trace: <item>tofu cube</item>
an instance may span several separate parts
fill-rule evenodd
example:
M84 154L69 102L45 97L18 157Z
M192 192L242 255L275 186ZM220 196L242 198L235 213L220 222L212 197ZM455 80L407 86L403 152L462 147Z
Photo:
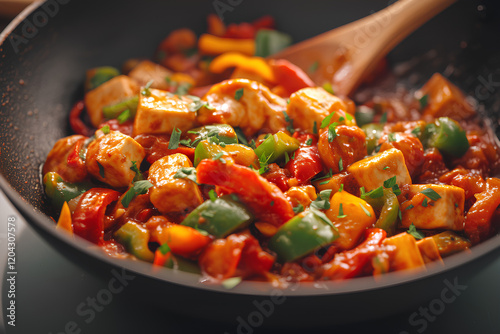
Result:
M464 211L465 193L463 189L458 187L447 185L423 184L425 185L410 185L408 195L408 200L401 204L402 218L402 227L408 227L413 223L417 228L424 229L443 229L459 231L464 229ZM432 189L441 197L436 200L432 200L421 192L427 189Z
M391 256L390 265L390 270L396 270L413 269L422 268L424 265L424 261L422 257L419 249L417 245L414 237L407 233L403 232L392 237L388 238L383 241L383 245L389 246L393 246L394 250Z
M300 89L290 96L290 102L287 106L287 113L290 118L294 120L294 126L306 131L313 133L314 123L315 121L318 130L322 120L333 112L336 112L332 117L331 122L338 122L340 117L345 117L345 114L354 112L350 105L340 98L329 93L320 87ZM355 125L354 118L352 121L346 120L345 125Z
M384 185L384 181L396 175L396 182L399 186L412 183L408 170L406 166L403 153L397 149L393 148L356 162L351 165L347 168L348 172L352 174L360 186L364 187L366 191L370 191Z
M128 187L132 182L135 176L135 172L130 169L134 160L139 167L145 156L144 148L132 138L117 131L111 131L106 135L99 131L96 134L97 138L88 145L86 157L86 165L88 172L92 174L95 178L113 187Z
M84 98L85 105L91 121L92 125L97 128L100 125L104 118L102 109L106 106L112 105L137 95L139 92L139 86L130 78L124 75L121 75L113 78L87 93Z
M147 95L140 94L138 107L134 122L134 136L145 133L157 134L158 133L172 133L175 128L177 128L184 132L192 128L196 122L196 112L189 110L189 105L193 102L185 97L179 97L168 92L156 89L150 89L151 94Z
M145 86L148 82L153 81L150 87L159 89L164 90L168 90L169 86L166 79L173 73L161 65L155 63L148 60L144 60L137 65L129 72L128 76L137 82L141 86Z
M433 237L426 237L416 242L417 245L419 249L423 259L425 263L436 262L443 263L442 258L439 252L439 250L435 241Z
M466 100L464 95L459 88L454 85L439 73L435 73L421 89L418 94L422 96L427 95L428 99L427 105L423 111L424 115L428 115L434 118L447 116L457 120L466 119L475 115L475 112Z
M173 212L178 212L197 207L203 202L201 193L196 183L191 180L184 178L175 178L174 176L179 169L185 167L192 167L192 164L188 157L179 153L166 156L158 160L150 166L148 180L154 185L149 191L151 203L163 214L167 214Z

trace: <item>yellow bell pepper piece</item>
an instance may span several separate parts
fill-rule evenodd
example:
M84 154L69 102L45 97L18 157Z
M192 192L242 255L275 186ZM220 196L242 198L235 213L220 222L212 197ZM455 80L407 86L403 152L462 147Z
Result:
M198 49L201 54L216 55L222 54L228 52L238 52L246 55L251 56L255 54L255 41L252 39L236 39L219 37L212 35L208 34L204 34L199 37L198 43Z
M264 58L258 57L249 57L239 53L235 52L227 52L213 59L209 66L209 71L213 73L222 73L227 69L233 67L254 73L258 74L260 76L265 80L269 82L277 82L273 71L271 67Z
M59 229L67 231L71 235L73 235L73 230L71 212L70 210L67 202L64 202L59 219L58 220L56 227L56 229Z

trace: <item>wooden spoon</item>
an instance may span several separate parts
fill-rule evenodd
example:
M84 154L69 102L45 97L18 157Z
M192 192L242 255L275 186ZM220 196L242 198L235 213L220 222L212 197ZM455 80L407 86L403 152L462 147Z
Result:
M349 95L357 88L363 78L373 70L381 59L408 35L457 0L400 0L384 9L366 17L291 46L272 56L274 58L285 58L309 73L314 81L319 85L330 82L335 93L339 95Z

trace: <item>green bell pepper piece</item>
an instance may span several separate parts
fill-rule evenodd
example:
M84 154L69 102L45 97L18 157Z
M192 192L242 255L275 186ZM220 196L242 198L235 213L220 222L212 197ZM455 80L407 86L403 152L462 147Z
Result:
M281 131L280 131L275 134L270 136L261 143L254 151L259 159L264 155L268 161L268 163L274 162L285 155L285 152L289 154L293 152L299 148L299 141L295 138L292 137Z
M265 29L261 29L257 31L255 39L256 50L255 51L255 56L260 57L266 57L276 53L289 46L292 44L292 39L290 35L275 30Z
M91 188L92 188L92 184L89 182L78 183L76 184L64 181L61 176L57 173L53 172L48 172L43 176L43 181L45 192L50 199L54 206L60 209L63 206L64 202L68 202L72 199L82 194Z
M313 211L300 214L291 219L279 228L275 235L270 240L268 246L270 250L274 251L277 255L279 263L290 262L302 257L312 252L318 248L329 244L338 238L339 234L334 227L323 220Z
M226 195L214 200L208 200L200 205L187 216L181 224L205 231L217 238L223 238L230 234L236 230L247 227L254 219L253 215L248 210L245 206L238 201L236 196ZM203 222L199 222L201 218Z
M363 199L366 201L376 210L380 212L379 218L377 220L374 227L380 228L386 231L389 235L393 235L395 231L399 212L399 203L397 197L391 189L384 188L383 191L383 196L376 198L372 198L368 196Z
M198 264L195 262L189 260L177 255L170 254L170 256L169 260L165 262L164 267L176 270L197 274L201 274L201 270Z
M366 136L367 149L367 153L370 154L374 151L377 145L378 141L381 137L382 136L383 124L370 123L362 126L361 129L365 132Z
M359 106L356 110L355 114L354 114L356 122L359 128L360 127L372 123L374 118L375 113L374 109L370 108L366 106Z
M448 117L440 117L433 123L427 125L424 132L423 137L424 144L427 147L435 147L443 154L455 157L462 157L469 148L469 144L466 133L456 121Z
M107 66L99 67L91 69L86 71L85 91L89 91L96 88L105 82L119 75L120 75L120 71L113 67Z
M126 110L130 110L130 116L132 119L135 115L137 110L139 100L138 96L135 96L120 102L113 105L106 106L102 108L103 114L106 119L113 119L117 118L120 114Z
M187 132L187 137L192 141L191 145L194 146L198 145L199 141L206 140L212 137L217 137L218 142L226 144L238 144L238 138L236 133L234 129L230 125L226 124L215 124L213 125L208 125L201 127L193 129Z
M127 251L138 258L138 259L150 262L153 262L154 258L154 255L149 248L148 245L150 235L149 231L138 224L132 221L128 221L116 231L114 235L117 241L125 247Z
M195 168L203 159L212 159L222 152L222 156L228 155L233 157L237 163L247 166L253 166L254 168L258 168L258 159L256 155L252 149L244 145L238 144L222 144L223 146L219 144L212 143L208 140L204 140L199 142L195 149L194 160L194 164Z

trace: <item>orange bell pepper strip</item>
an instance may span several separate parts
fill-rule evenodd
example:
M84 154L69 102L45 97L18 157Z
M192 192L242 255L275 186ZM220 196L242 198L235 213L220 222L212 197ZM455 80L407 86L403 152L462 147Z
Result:
M362 274L366 267L370 265L373 258L379 254L382 250L382 242L386 237L386 233L384 230L377 228L370 228L365 231L365 240L354 249L342 252L336 254L332 261L324 265L323 278L330 279L348 279Z
M73 235L73 229L71 213L67 202L65 201L62 208L61 213L56 226L56 229L60 229L69 232L70 235Z
M208 29L208 33L215 36L223 36L226 32L226 27L218 15L213 14L209 14L207 18Z
M151 241L161 244L167 243L172 253L186 257L191 257L195 255L203 248L210 243L212 239L208 236L191 227L172 223L168 223L159 226L151 233Z
M221 73L230 68L234 67L257 74L265 80L269 82L275 82L276 79L272 69L264 58L258 57L248 57L239 53L233 52L227 52L213 59L209 66L209 71L213 73Z
M285 89L288 96L297 91L303 88L314 87L315 85L314 83L304 71L295 65L288 61L284 59L280 59L276 60L271 60L270 65L276 79L276 83Z
M258 221L262 221L270 223L276 226L280 226L286 222L294 216L293 208L280 189L275 185L271 183L250 168L238 165L231 161L224 163L219 160L204 159L197 165L197 179L199 183L209 184L218 186L224 192L237 194L243 203L246 204L255 215Z
M466 216L464 227L464 230L467 236L474 245L489 237L492 233L491 222L493 215L500 204L500 179L496 178L488 178L486 181L486 188L483 192L475 194L476 201L469 210Z
M243 39L225 38L212 35L208 34L204 34L199 37L198 43L198 49L201 54L214 55L219 55L228 52L237 52L241 53L245 55L251 56L255 54L255 41L252 39Z

